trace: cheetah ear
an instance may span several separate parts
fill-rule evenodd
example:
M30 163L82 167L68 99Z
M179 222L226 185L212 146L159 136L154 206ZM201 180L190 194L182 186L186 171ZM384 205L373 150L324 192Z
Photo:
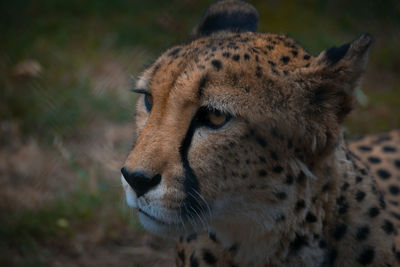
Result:
M359 83L366 69L369 51L372 43L372 38L369 34L365 34L355 40L339 47L330 48L324 51L312 62L308 68L304 68L303 70L311 84L308 86L311 94L310 107L316 112L329 111L333 111L337 117L339 122L342 122L345 117L352 109L354 101L354 89Z
M196 37L207 36L219 31L238 32L255 32L258 26L259 16L258 11L251 4L238 0L221 0L215 2L209 7L193 30L193 36Z

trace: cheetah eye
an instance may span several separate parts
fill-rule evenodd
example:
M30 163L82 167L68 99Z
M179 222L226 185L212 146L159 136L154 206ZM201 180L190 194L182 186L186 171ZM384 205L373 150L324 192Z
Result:
M149 94L145 94L144 100L147 111L150 112L152 108L153 102L153 97Z
M211 110L206 108L202 108L199 113L198 118L198 120L201 124L210 128L216 129L220 128L226 124L231 118L231 116L227 114L225 114L217 110Z
M144 94L144 103L147 110L149 112L151 111L153 103L153 98L151 94L148 91L140 89L132 89L131 91L135 93L142 94Z

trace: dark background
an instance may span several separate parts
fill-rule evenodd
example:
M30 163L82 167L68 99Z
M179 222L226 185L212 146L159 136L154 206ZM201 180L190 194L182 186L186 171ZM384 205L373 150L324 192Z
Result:
M0 0L0 266L7 266L154 266L172 266L171 252L173 245L169 242L146 234L138 224L133 213L125 206L119 179L119 170L133 142L134 134L133 121L135 97L129 90L135 75L169 46L186 40L190 31L211 1L195 0L168 1L142 0L46 0L6 1ZM375 40L366 77L357 92L359 105L346 122L349 134L353 136L400 127L400 0L375 1L367 0L314 0L296 1L260 0L252 2L260 12L260 31L288 34L314 55L326 48L348 42L365 32L372 34Z

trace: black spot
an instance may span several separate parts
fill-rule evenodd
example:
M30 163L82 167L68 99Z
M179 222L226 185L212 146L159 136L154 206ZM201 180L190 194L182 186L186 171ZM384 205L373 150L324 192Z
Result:
M361 265L365 265L370 264L373 262L375 254L375 251L371 248L366 248L358 255L357 260Z
M197 234L195 233L188 235L186 239L187 244L188 243L192 241L192 240L196 240L197 238Z
M279 70L278 72L275 68L271 68L271 70L275 75L279 76L280 75Z
M338 224L340 225L336 226L332 233L332 235L337 241L342 239L345 234L347 230L347 225L345 224Z
M211 232L209 232L209 237L213 242L218 243L220 242L218 240L215 233Z
M277 198L281 200L285 200L287 198L287 194L284 192L279 192L275 194Z
M222 68L222 64L221 61L217 60L212 60L211 63L216 70L218 71Z
M256 140L260 146L265 147L267 146L267 142L261 137L257 137Z
M312 203L314 203L315 204L317 200L317 196L313 196L315 197L312 197Z
M341 196L336 199L336 202L339 208L338 212L340 213L338 214L342 214L346 213L349 208L349 205L347 201L344 196Z
M327 244L325 240L320 240L318 244L318 245L321 249L325 249L327 246Z
M362 145L358 147L359 150L364 151L372 151L372 148L369 146Z
M230 57L230 53L229 52L225 52L221 55L224 57L229 58Z
M280 136L278 129L275 127L273 127L271 131L271 133L274 137L279 138Z
M380 213L379 209L376 207L371 207L368 212L369 216L372 218L373 218L379 215Z
M274 67L276 65L275 62L269 60L268 63L272 66Z
M259 156L259 159L261 163L266 163L266 158L263 156Z
M275 167L271 170L276 173L281 173L283 171L283 167L282 167L278 165L278 166Z
M262 68L258 66L256 68L256 77L261 78L262 76Z
M303 184L306 178L305 174L303 173L305 172L300 172L299 176L297 177L297 181L299 184Z
M324 262L323 262L322 266L332 266L336 260L338 254L337 249L333 248L329 250L325 256Z
M286 177L285 183L289 185L293 184L294 180L293 176L290 174L289 173Z
M298 211L299 211L305 208L306 206L306 204L304 200L301 199L297 201L296 204L295 210Z
M244 54L244 58L245 60L249 60L250 58L251 57L247 54Z
M310 59L310 55L304 55L303 58L305 60L309 60Z
M400 214L393 212L389 213L395 218L398 220L400 220Z
M327 183L322 187L322 191L325 192L329 191L330 187L330 185L331 184Z
M288 146L287 144L288 149L291 149L293 146L293 142L290 138L288 141Z
M178 54L181 49L182 48L175 48L175 49L171 51L168 55L169 56L174 56Z
M399 264L400 262L400 252L395 251L395 255L398 262Z
M356 176L356 183L361 183L363 179L362 177L358 176Z
M394 185L390 185L389 188L390 193L394 195L398 195L400 192L400 188L398 186Z
M182 250L178 252L178 256L182 263L183 264L185 264L185 257L184 250Z
M236 61L239 61L240 59L240 55L236 54L234 55L233 55L232 59Z
M381 191L378 191L378 195L379 195L378 197L380 206L382 209L386 209L386 204L385 200Z
M291 250L295 252L299 250L303 247L308 245L307 237L302 235L300 235L296 233L296 237L295 238L290 244L290 246Z
M285 215L281 214L279 214L275 220L275 222L281 222L285 220Z
M366 194L366 193L362 191L358 191L356 194L356 199L359 203L360 202L365 198Z
M332 64L332 65L336 63L344 57L348 50L350 46L350 42L339 47L333 47L329 49L327 49L325 55L330 64Z
M291 50L292 55L295 57L297 57L298 53L298 51L296 50Z
M341 189L342 191L346 191L348 189L349 185L350 184L346 182L342 185Z
M274 48L275 47L271 45L267 45L266 48L269 50L273 50Z
M198 261L195 257L194 254L194 252L193 252L190 257L190 267L197 267L199 266Z
M280 60L285 64L287 64L290 60L291 59L287 56L282 56Z
M381 162L381 159L376 157L370 156L372 157L368 157L368 161L373 164L376 164Z
M270 151L270 155L272 159L276 161L277 159L278 161L278 156L276 152L274 151Z
M386 180L390 178L391 176L391 175L388 171L383 169L379 169L378 171L377 169L377 174L382 180Z
M261 169L258 173L260 177L264 177L267 176L267 172L265 170Z
M317 222L317 217L313 214L310 212L308 212L306 216L306 221L310 223L314 223Z
M216 257L212 252L207 249L203 249L202 257L205 262L210 265L212 265L216 263L217 262L217 258Z
M396 148L394 147L389 146L385 146L381 149L385 152L387 152L391 153L396 152Z
M400 169L400 160L395 160L394 164L395 164L396 167Z
M359 241L363 241L367 239L370 232L370 230L368 226L365 226L358 228L356 234L356 239Z
M395 228L392 222L387 220L385 220L383 226L382 224L382 228L387 234L391 234L395 232Z

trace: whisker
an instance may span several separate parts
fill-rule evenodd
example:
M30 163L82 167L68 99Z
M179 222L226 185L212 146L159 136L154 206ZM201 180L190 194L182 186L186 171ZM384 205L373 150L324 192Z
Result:
M203 196L195 189L192 190L202 199L202 200L205 204L206 208L207 206L209 216L209 220L211 220L212 215L210 206L209 204Z
M200 216L196 210L192 206L191 208L196 214L201 222L203 224L204 228L209 229L209 226L207 218L204 218L205 212L204 206L202 205L201 204L198 198L189 192L188 194L192 197L194 198L194 200L199 204L195 206L201 207L200 208L200 210L198 210L202 216Z

